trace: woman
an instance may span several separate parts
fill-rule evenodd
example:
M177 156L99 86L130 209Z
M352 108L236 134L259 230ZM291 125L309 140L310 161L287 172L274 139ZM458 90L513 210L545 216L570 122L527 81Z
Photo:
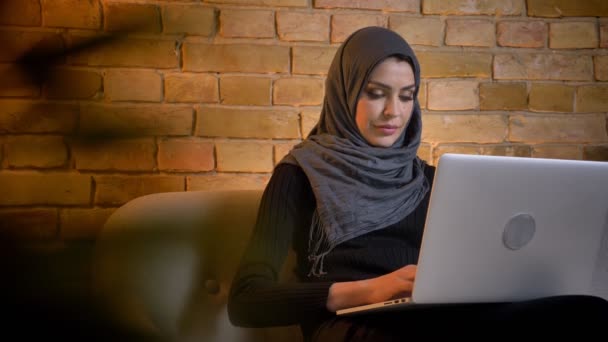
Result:
M417 98L420 84L420 68L412 48L397 34L384 28L368 27L353 33L339 48L329 69L323 107L319 121L306 140L297 146L277 165L263 196L254 233L232 286L228 307L231 320L236 325L255 327L300 324L306 340L384 340L406 336L402 330L403 322L427 319L453 321L455 317L471 319L486 317L489 309L498 317L507 313L519 312L519 308L485 305L483 311L472 305L438 309L415 310L394 315L374 315L350 318L335 317L335 310L410 295L415 278L416 266L434 172L434 168L416 157L421 135L421 114ZM295 272L298 281L294 283L278 283L278 276L290 247L298 257Z

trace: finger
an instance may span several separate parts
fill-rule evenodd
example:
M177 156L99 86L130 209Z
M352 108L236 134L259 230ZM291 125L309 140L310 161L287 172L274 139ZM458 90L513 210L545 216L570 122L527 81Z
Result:
M399 290L396 295L397 298L407 297L411 296L413 289L413 282L409 281L404 281L399 284L400 286Z

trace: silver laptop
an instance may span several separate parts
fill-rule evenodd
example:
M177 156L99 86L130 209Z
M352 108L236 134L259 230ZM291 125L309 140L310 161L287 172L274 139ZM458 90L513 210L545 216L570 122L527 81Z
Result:
M445 154L439 160L432 191L412 297L392 300L338 311L338 315L399 309L413 304L440 305L455 303L510 302L557 295L579 294L594 295L608 299L608 162L602 162Z

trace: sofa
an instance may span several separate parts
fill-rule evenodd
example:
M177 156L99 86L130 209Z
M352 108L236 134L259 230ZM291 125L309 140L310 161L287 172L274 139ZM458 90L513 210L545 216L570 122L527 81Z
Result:
M232 280L254 225L262 190L235 190L230 191L206 191L159 193L133 199L115 211L108 219L95 242L93 262L93 289L109 314L122 325L144 336L155 336L160 340L183 341L302 341L299 326L268 328L241 328L232 326L227 316L227 298ZM294 261L292 255L285 267L282 277L288 278Z

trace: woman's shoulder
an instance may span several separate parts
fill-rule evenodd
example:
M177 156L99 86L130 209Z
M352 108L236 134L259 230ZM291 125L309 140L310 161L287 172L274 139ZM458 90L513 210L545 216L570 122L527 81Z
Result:
M271 177L266 189L267 193L268 191L275 193L304 195L311 191L310 183L305 173L301 167L297 165L288 163L281 163L274 168L274 169Z
M306 175L301 167L295 164L287 163L279 163L274 169L272 174L272 178L294 178L297 180L307 180Z
M301 167L287 163L281 163L276 166L268 183L265 188L262 200L262 207L266 203L265 207L277 214L277 206L287 208L291 211L300 213L305 212L308 207L314 208L315 201L313 192L309 181Z

